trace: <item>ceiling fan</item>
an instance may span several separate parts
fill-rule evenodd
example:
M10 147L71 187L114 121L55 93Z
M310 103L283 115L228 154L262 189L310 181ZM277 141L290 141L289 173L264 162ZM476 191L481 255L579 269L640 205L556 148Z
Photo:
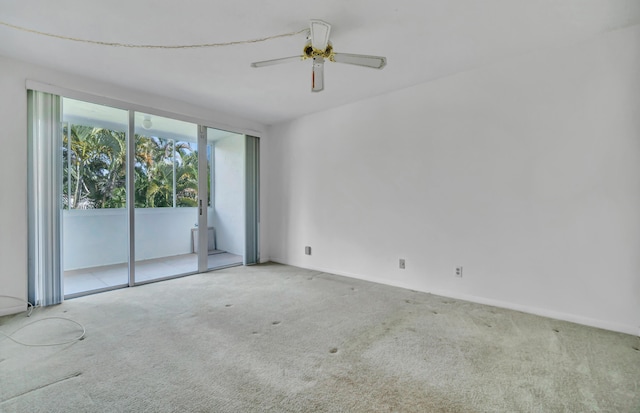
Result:
M302 60L313 59L312 74L312 92L321 92L324 88L324 64L325 60L378 69L382 69L386 64L386 57L355 54L335 53L329 38L331 25L321 20L310 20L310 31L302 55L257 62L252 63L251 66L256 68Z

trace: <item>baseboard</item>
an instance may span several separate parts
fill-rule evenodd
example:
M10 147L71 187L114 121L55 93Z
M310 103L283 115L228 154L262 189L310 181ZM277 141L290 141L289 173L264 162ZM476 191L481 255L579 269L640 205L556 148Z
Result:
M27 311L27 306L26 304L23 304L19 305L10 307L6 307L0 308L0 316L2 316L19 313L22 312Z
M636 326L611 322L604 320L594 319L573 314L560 312L551 310L504 301L477 296L459 293L446 290L428 290L420 289L406 283L398 282L393 282L387 279L365 278L358 274L326 268L310 266L304 267L298 267L328 273L370 282L423 292L449 298L518 311L525 313L541 316L553 319L571 322L583 325L636 336L640 336L640 328ZM272 258L270 261L285 265L292 265L277 259Z
M558 320L566 321L587 326L638 336L639 332L637 327L624 324L615 323L604 320L594 319L573 314L555 311L551 310L492 299L447 291L429 291L429 293L481 304L513 310Z

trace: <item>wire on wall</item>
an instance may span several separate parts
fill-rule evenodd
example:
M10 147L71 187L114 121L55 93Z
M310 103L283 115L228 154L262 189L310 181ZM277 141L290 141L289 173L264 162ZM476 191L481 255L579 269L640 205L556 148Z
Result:
M0 21L0 25L2 25L17 30L29 33L65 40L104 46L130 48L157 49L183 49L206 48L221 47L248 44L263 42L280 38L294 36L308 31L308 28L297 31L259 38L226 42L214 43L171 45L136 44L99 41L73 37L44 32Z

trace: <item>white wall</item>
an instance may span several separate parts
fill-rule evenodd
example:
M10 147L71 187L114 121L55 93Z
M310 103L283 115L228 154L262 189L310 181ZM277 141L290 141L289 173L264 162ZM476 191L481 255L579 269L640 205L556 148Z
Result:
M234 135L215 142L214 157L214 171L215 189L213 219L216 234L217 248L238 255L244 255L244 197L245 140L244 135Z
M92 209L84 210L62 211L62 228L63 270L73 270L127 262L129 250L128 241L128 226L126 209Z
M135 253L136 261L191 253L191 229L195 227L198 217L197 208L168 208L136 209L135 216Z
M0 270L0 295L8 295L26 299L27 291L27 188L26 170L27 150L26 138L27 134L26 95L23 77L19 75L22 68L19 64L0 58L0 124L4 125L0 132L0 143L5 150L0 151L0 175L5 179L0 179ZM25 307L13 301L0 298L0 316Z
M276 261L535 313L638 335L640 324L640 26L635 25L566 49L544 51L270 127L267 154L269 253ZM464 265L464 278L454 278L454 266ZM406 258L406 270L398 270L398 258ZM304 256L304 245L313 246L313 256Z
M65 271L127 262L129 249L128 244L127 214L125 209L94 209L86 210L63 211L63 265ZM135 256L138 261L191 253L191 230L197 220L197 208L155 208L151 209L135 209Z
M164 97L121 88L94 80L63 73L0 56L0 122L3 126L0 135L0 143L4 150L0 151L0 175L12 178L0 180L0 283L0 295L10 295L27 299L27 230L26 153L27 143L26 94L25 83L28 79L90 94L131 103L153 109L161 114L174 113L206 121L208 126L261 136L264 132L265 126L252 121L222 114ZM0 299L0 314L5 314L25 307L16 305L13 301Z

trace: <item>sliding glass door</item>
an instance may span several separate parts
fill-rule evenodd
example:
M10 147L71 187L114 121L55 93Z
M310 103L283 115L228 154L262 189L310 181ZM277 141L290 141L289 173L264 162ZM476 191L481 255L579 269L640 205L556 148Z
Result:
M135 283L198 272L198 262L197 257L198 245L199 161L198 128L196 124L144 113L135 112L135 135L134 192L131 197L135 200Z
M29 279L30 296L51 297L39 301L45 304L59 302L63 294L66 298L231 266L257 262L257 182L256 154L257 139L159 115L86 102L39 92L29 91L29 238L30 258Z
M61 190L63 275L64 279L64 294L68 296L128 284L128 229L126 209L126 148L128 111L65 98L62 101L62 186Z
M233 265L243 264L243 258L245 238L244 227L244 158L245 152L244 135L234 133L212 128L206 128L206 138L209 156L208 161L212 185L207 216L210 239L213 238L207 260L207 269L213 269Z

